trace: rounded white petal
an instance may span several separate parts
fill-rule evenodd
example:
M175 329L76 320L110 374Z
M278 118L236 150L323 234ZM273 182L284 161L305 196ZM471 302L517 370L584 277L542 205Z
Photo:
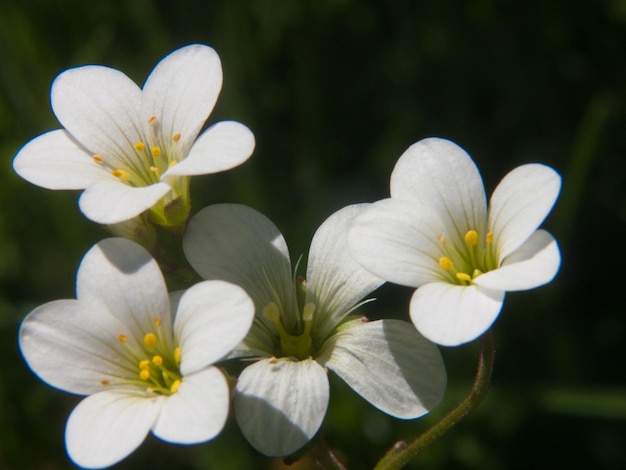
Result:
M165 400L159 416L152 430L155 435L165 441L180 444L192 444L204 442L214 438L223 428L227 418L229 409L229 390L227 382L223 374L214 366L197 373L184 377L177 391Z
M183 240L183 247L187 260L204 279L220 279L243 287L253 299L259 310L271 302L280 304L293 298L292 276L288 249L285 240L276 226L266 217L257 211L244 205L232 204L216 204L203 209L191 218Z
M269 359L265 359L246 367L240 376L236 386L235 405L236 418L245 437L258 451L267 456L286 456L292 454L306 444L316 433L321 425L326 412L329 398L329 386L326 372L318 363L312 360L297 361Z
M543 221L551 210L555 203L561 188L561 176L550 167L540 164L527 164L516 168L507 174L497 186L491 198L489 213L489 226L494 235L498 256L502 259L521 246Z
M314 328L318 333L320 337L325 337L347 312L362 299L385 282L371 274L359 265L350 254L347 244L346 232L350 223L356 215L361 214L368 204L346 206L332 215L318 228L313 238L309 254L307 273L307 291L306 302L313 302L316 306L316 313L314 317Z
M440 282L423 285L413 294L410 304L410 316L418 331L434 343L445 346L457 346L472 341L484 333L493 323L500 313L505 293L500 291L481 288L475 285L467 286L454 285Z
M487 206L483 183L479 171L469 155L461 147L450 141L438 138L426 138L412 145L399 159L391 175L391 197L417 201L429 207L440 216L443 223L448 227L447 238L458 237L454 242L460 242L468 230L475 230L482 232L486 226L487 218Z
M84 257L79 267L76 284L77 298L106 306L110 313L129 329L129 331L137 340L142 341L145 334L154 330L156 318L160 318L161 328L168 332L167 337L171 336L171 318L170 305L165 283L158 264L144 248L134 242L120 238L109 238L100 242L90 249Z
M108 159L123 159L138 141L142 141L142 122L138 113L141 100L141 91L133 81L120 71L102 66L89 65L67 70L58 76L53 83L51 93L52 108L56 116L65 129L92 154L99 154Z
M71 414L68 420L65 433L65 439L68 455L78 466L86 468L101 468L110 466L122 460L135 450L144 440L160 412L165 397L151 399L113 392L102 392L90 396L81 401Z
M162 180L173 175L193 175L210 174L228 170L241 164L249 158L255 148L255 139L251 131L245 125L232 121L224 121L215 124L205 131L194 143L185 159L179 162L168 170L162 176Z
M412 325L399 320L383 320L361 324L345 330L332 337L329 345L324 345L323 349L330 348L328 361L322 363L337 374L352 388L364 398L379 409L397 418L410 419L419 417L429 412L441 401L446 387L446 373L444 363L437 347L418 333Z
M92 160L92 156L83 148L64 130L54 130L41 135L33 139L23 146L13 160L13 168L19 176L36 185L49 189L83 189L97 179L113 179L113 176Z
M93 221L103 224L114 224L125 221L134 217L149 209L154 205L164 196L171 191L171 187L165 183L157 183L143 187L132 187L118 181L100 181L87 187L79 199L79 206L84 215Z
M143 88L141 121L145 126L150 116L156 116L158 124L165 137L181 133L181 144L186 147L191 144L214 107L222 85L222 69L218 54L210 46L195 44L175 50L160 61L150 74Z
M348 246L356 261L375 275L388 281L407 286L416 287L441 278L441 270L438 264L441 252L438 242L444 229L438 218L425 207L418 203L411 203L402 200L391 198L369 205L362 213L353 219L348 234Z
M561 259L559 247L554 237L544 230L538 230L520 247L507 257L500 268L486 273L476 278L473 283L486 288L507 291L527 290L546 284L554 278L559 270Z
M181 361L180 368L183 375L193 373L221 359L231 352L245 337L249 330L254 318L255 308L252 300L241 287L222 281L206 281L194 285L185 292L178 305L174 329L176 342L181 349Z
M103 390L102 379L114 383L119 379L128 379L128 367L136 367L136 364L129 364L128 359L121 354L118 334L127 332L127 327L114 318L103 305L97 302L69 300L59 300L44 304L33 311L23 320L19 333L19 345L23 356L34 373L51 386L76 394L92 394Z

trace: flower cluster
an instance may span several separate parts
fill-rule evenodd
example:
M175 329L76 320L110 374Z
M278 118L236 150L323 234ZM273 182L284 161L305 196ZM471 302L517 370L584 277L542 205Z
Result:
M549 282L558 272L560 255L556 240L539 227L553 206L560 190L560 176L551 168L533 163L513 170L500 182L487 206L483 182L470 156L450 141L432 138L415 143L401 156L391 176L391 197L374 203L349 205L331 215L313 235L306 263L292 263L286 241L274 223L251 207L235 204L214 204L191 215L190 176L224 171L244 162L254 150L255 138L245 125L232 121L219 122L200 132L216 101L223 78L217 53L206 45L191 45L170 53L155 67L141 90L121 72L98 65L66 70L55 79L51 93L52 108L63 128L43 134L27 143L14 158L14 169L23 179L50 189L84 189L79 201L82 213L120 237L101 240L86 253L78 269L75 299L49 302L30 312L21 325L18 342L27 364L46 384L85 397L69 416L65 433L68 455L79 467L98 468L114 465L135 450L150 432L166 442L181 444L204 443L218 436L227 419L232 395L235 418L249 444L266 456L290 456L304 447L320 430L329 404L329 370L374 407L398 419L416 419L440 404L448 379L438 345L454 346L472 341L489 329L501 310L505 291L530 289ZM371 321L357 312L371 293L387 281L418 288L409 303L410 322L387 318ZM176 234L187 262L203 280L182 291L168 292L157 234L162 231ZM234 378L215 364L239 361L246 367Z

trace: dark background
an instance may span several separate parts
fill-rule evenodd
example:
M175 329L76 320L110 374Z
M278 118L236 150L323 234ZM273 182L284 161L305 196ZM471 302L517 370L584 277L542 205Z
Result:
M77 192L49 191L31 185L14 175L10 162L20 146L35 136L58 125L49 107L49 87L54 77L67 68L92 62L119 68L141 85L153 66L169 51L194 41L213 45L220 55L224 71L224 89L209 123L231 118L247 124L257 136L256 152L245 165L226 173L192 179L194 212L212 202L237 202L250 205L270 217L284 233L294 256L307 251L311 234L327 216L348 203L378 200L388 195L388 180L395 161L410 144L426 136L447 137L465 148L480 167L489 193L508 171L528 161L553 165L564 177L563 193L545 226L560 241L564 261L555 282L535 291L509 294L494 329L498 353L491 391L483 405L411 464L417 468L623 468L626 464L625 310L624 305L626 217L626 0L543 1L539 2L482 0L454 1L295 0L163 1L4 0L0 5L0 397L0 469L70 469L63 449L63 423L79 398L49 388L29 372L17 349L16 336L21 319L33 308L49 300L73 297L75 271L84 252L108 234L77 211ZM477 357L477 344L442 350L450 374L445 402L425 419L407 422L387 418L333 377L330 410L322 429L325 437L352 469L370 468L397 439L414 437L455 403L470 387ZM152 437L117 469L275 468L276 463L253 452L231 419L224 432L209 444L187 448L161 443ZM405 318L411 289L385 285L365 312Z

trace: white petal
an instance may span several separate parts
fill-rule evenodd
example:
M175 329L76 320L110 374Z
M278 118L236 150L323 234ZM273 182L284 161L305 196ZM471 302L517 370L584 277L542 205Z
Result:
M306 444L316 433L322 422L326 412L329 398L329 385L325 370L316 362L312 360L297 361L265 359L246 367L240 376L236 386L235 405L236 417L243 434L253 447L263 454L269 456L286 456L292 454Z
M183 375L188 375L219 360L232 351L234 347L244 339L251 326L255 311L253 302L243 289L238 286L222 281L206 281L194 285L186 291L180 300L176 316L175 327L176 343L181 347L181 362L180 367Z
M328 332L340 321L347 311L378 287L383 284L383 280L374 276L360 266L351 256L347 246L346 232L350 222L369 205L366 204L348 206L331 215L318 229L313 238L309 254L307 273L307 293L306 302L313 302L316 306L316 313L314 317L314 328L321 337L326 337Z
M87 187L79 199L80 210L91 220L103 224L115 224L132 218L147 210L157 203L161 198L171 191L171 187L165 183L158 183L143 187L132 187L117 181L101 181Z
M101 468L110 466L122 460L135 450L144 440L156 419L162 406L163 397L152 399L139 397L113 392L101 392L86 398L72 411L67 423L65 437L67 451L70 457L77 465L87 468Z
M158 437L168 442L180 444L192 444L204 442L214 438L223 428L228 415L229 405L229 389L225 378L221 372L214 366L197 373L184 377L177 391L166 399L157 421L153 428L153 433Z
M13 162L13 168L19 176L36 185L49 189L83 189L95 180L115 178L92 160L91 155L77 144L65 130L54 130L39 136L30 141L20 149Z
M556 275L559 269L561 259L559 247L555 239L547 232L543 230L538 230L520 247L508 256L504 261L501 268L485 273L474 280L475 284L485 288L508 291L526 290L541 286L551 281Z
M461 241L467 231L472 229L481 232L485 229L487 220L487 207L483 183L479 172L471 158L462 148L450 141L438 138L428 138L413 144L399 159L391 175L391 197L417 201L429 207L440 216L443 223L450 229L446 235L456 243Z
M493 323L499 314L501 309L505 292L483 288L474 285L470 286L453 285L441 282L423 285L413 294L410 305L410 316L417 329L428 339L440 345L447 346L456 346L472 341L484 333Z
M383 320L361 324L343 331L331 338L332 345L324 345L324 349L331 347L330 358L324 365L336 373L364 398L379 409L397 418L410 419L419 417L427 413L441 401L446 387L446 373L442 358L437 347L421 335L408 323L397 320Z
M133 81L120 71L106 67L90 65L67 70L58 76L52 85L51 98L54 113L65 129L92 154L102 155L107 159L114 159L119 162L130 152L134 152L134 144L142 139L142 122L138 113L141 99L141 91Z
M232 121L224 121L215 124L205 131L194 143L185 159L179 162L168 170L162 176L162 180L173 175L193 175L210 174L228 170L241 164L249 158L255 148L255 139L251 131L245 125Z
M181 144L188 146L194 140L214 106L222 85L222 70L219 57L214 49L205 45L193 44L176 50L161 60L150 74L143 88L142 105L143 124L153 115L157 117L161 130L165 137L171 137L178 133L181 133Z
M495 189L490 202L489 225L494 235L498 256L502 259L518 248L536 230L546 217L555 203L561 188L561 176L549 167L541 164L528 164L518 167L507 174Z
M187 260L204 279L220 279L243 287L253 299L258 310L271 302L275 302L281 307L284 302L293 302L292 276L288 249L282 234L268 218L251 208L236 204L217 204L205 208L191 218L183 240L183 247Z
M353 256L361 265L374 274L385 280L407 286L416 287L441 278L441 270L438 263L441 254L439 239L445 229L436 216L419 203L410 203L402 200L391 198L374 203L367 207L361 215L355 217L348 232L348 246Z
M87 300L105 305L113 316L129 328L129 332L139 341L142 341L145 334L154 330L155 321L160 318L161 328L171 334L171 320L170 305L164 280L159 267L148 252L136 243L120 238L110 238L97 243L84 257L79 267L76 284L77 298Z
M97 302L69 300L59 300L42 305L29 314L22 323L19 334L20 349L30 368L44 381L52 386L71 393L90 394L104 390L101 380L106 380L113 384L119 379L128 379L128 367L136 367L136 364L129 364L128 360L121 354L118 334L127 332L127 328L112 316L104 306Z

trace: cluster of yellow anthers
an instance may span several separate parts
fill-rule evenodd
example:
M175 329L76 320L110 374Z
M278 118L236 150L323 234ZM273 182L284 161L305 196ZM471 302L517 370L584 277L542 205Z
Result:
M146 392L164 395L171 395L177 391L181 383L181 375L179 371L181 356L180 348L177 346L171 354L168 349L155 333L149 332L143 336L143 346L142 350L138 355L135 351L133 356L141 358L137 361L139 372L140 384L147 385ZM126 344L129 338L123 334L118 334L118 342ZM154 322L158 332L162 321L160 317L157 317ZM109 381L103 380L101 385L108 385ZM137 380L131 380L132 383L137 383Z
M286 331L281 321L278 307L273 301L263 308L263 316L275 326L280 338L280 351L277 351L279 357L292 357L299 360L307 359L311 356L313 348L313 343L311 335L311 329L313 317L315 310L315 304L311 303L305 304L301 315L303 326L301 333L293 335Z
M134 145L135 152L125 156L124 161L126 168L116 168L108 164L104 156L99 154L91 156L94 162L105 167L110 170L112 175L124 182L136 187L146 186L158 182L162 174L177 163L175 146L180 140L181 134L177 133L172 136L172 142L164 142L162 133L158 129L159 120L156 115L152 115L147 121L149 125L149 135L147 141L154 145L148 145L141 141L137 141Z
M452 276L452 281L462 285L470 285L474 279L485 272L495 269L497 265L494 251L493 240L494 236L492 232L488 232L484 238L484 243L481 243L479 233L475 230L468 230L464 236L464 246L460 249L454 247L450 247L445 237L442 235L439 240L439 244L444 255L438 259L439 266Z

